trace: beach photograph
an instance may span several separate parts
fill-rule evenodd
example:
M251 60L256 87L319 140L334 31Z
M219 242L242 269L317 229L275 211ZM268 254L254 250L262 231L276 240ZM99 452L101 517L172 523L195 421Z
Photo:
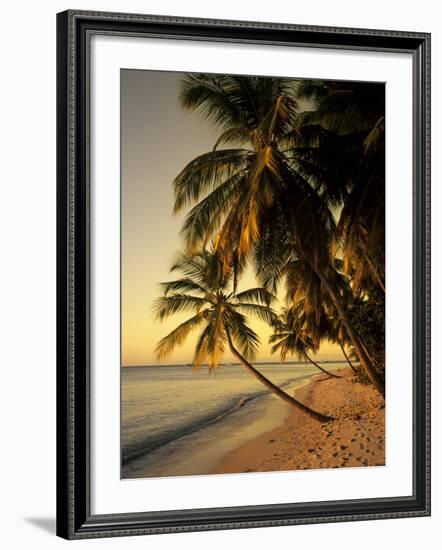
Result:
M121 479L385 466L385 83L375 82L319 80L288 77L172 72L124 69L120 71L121 115Z

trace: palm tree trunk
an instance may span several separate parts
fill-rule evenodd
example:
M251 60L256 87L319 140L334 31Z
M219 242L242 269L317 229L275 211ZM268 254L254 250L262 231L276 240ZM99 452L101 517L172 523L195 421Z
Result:
M249 372L271 391L287 403L310 417L322 423L328 422L334 420L334 418L318 412L306 406L279 388L264 376L247 361L235 347L232 341L230 333L226 326L226 332L229 345L232 354L238 359L245 369Z
M357 373L357 371L356 369L350 360L349 356L348 356L342 343L340 339L338 339L338 342L342 351L343 354L353 372Z
M385 385L374 368L373 363L370 359L365 348L362 343L352 324L345 308L337 291L332 284L317 265L303 249L301 241L299 238L296 225L292 219L292 224L294 231L295 238L298 243L299 248L302 255L319 278L334 304L351 341L360 359L361 365L370 381L381 395L385 398Z
M378 284L384 293L386 292L385 286L380 276L368 255L365 251L363 251L363 255L370 269Z
M304 357L317 368L325 374L331 377L336 378L341 378L341 376L339 376L328 371L322 367L316 362L312 359L311 359L307 353L304 353Z
M361 365L371 382L382 396L385 397L385 386L375 369L367 354L365 349L351 322L339 295L327 278L312 261L310 264L312 268L318 276L331 298L340 316L355 349L360 359Z

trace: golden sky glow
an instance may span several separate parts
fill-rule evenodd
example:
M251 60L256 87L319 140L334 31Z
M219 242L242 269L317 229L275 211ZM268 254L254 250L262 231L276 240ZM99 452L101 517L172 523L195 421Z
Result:
M178 104L179 81L183 74L152 71L122 70L121 74L122 186L122 365L143 365L156 364L154 349L157 341L188 317L189 313L177 314L161 324L153 319L152 302L160 295L159 282L170 280L169 271L176 251L183 247L179 234L183 216L172 217L173 196L172 181L182 168L195 157L210 150L217 137L197 115L183 111ZM277 358L271 355L267 342L271 329L261 321L250 320L251 327L259 334L262 343L258 361L264 361ZM195 339L190 335L188 340L164 362L174 364L191 363ZM344 359L338 347L325 343L318 354L319 359ZM241 281L240 288L257 286L252 272L248 271ZM227 353L224 360L229 361L233 358Z

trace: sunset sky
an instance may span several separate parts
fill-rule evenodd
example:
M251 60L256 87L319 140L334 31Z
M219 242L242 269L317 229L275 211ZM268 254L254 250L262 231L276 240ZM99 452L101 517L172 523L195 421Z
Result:
M199 155L212 149L217 136L197 114L186 112L178 104L179 84L183 74L152 71L121 70L122 188L122 366L156 364L154 348L158 341L185 319L189 317L189 313L179 314L162 323L155 321L152 312L153 301L160 295L159 282L170 280L169 269L176 253L183 245L179 236L183 215L172 217L173 197L172 181L187 163ZM259 334L262 343L258 361L279 360L271 355L267 341L271 331L263 322L250 320L251 327ZM189 339L164 362L172 364L191 363L195 338L189 335ZM317 357L321 359L344 359L337 346L324 343ZM252 273L248 272L241 282L240 289L257 286ZM226 353L224 360L232 360L230 353Z

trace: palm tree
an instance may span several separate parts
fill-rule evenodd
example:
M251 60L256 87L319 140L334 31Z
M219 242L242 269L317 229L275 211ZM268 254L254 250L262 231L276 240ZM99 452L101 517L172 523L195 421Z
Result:
M275 297L264 288L252 288L235 294L232 289L233 269L226 270L224 262L218 252L205 250L195 255L181 254L171 270L181 272L182 277L172 282L162 283L164 294L155 303L156 316L160 320L182 311L192 311L193 315L160 340L156 348L158 359L162 359L169 355L175 347L181 344L193 330L200 329L194 352L193 365L198 368L207 361L211 370L217 368L227 347L238 360L241 365L267 388L290 405L317 421L326 422L333 419L308 407L276 386L251 364L259 347L259 337L247 323L246 315L252 315L270 324L276 322L276 315L269 305Z
M339 317L335 316L331 316L328 320L327 333L328 340L337 344L338 344L341 350L344 357L352 371L356 374L358 373L357 369L353 364L348 353L346 352L345 346L348 345L348 337L346 334L345 329Z
M380 393L384 395L384 386L352 324L337 284L338 275L335 268L332 247L336 232L336 223L328 205L312 184L312 179L292 156L284 151L285 141L297 123L299 112L294 82L288 79L209 75L188 75L183 84L181 100L184 107L201 112L209 122L222 130L214 150L200 156L188 164L175 179L175 213L191 204L195 204L186 217L182 232L189 252L196 250L217 236L217 247L222 251L227 267L235 261L240 268L251 253L258 260L263 258L262 249L279 264L293 254L311 269L313 276L329 296L342 320L367 376ZM233 142L234 148L218 150L218 146Z
M271 349L272 353L279 351L281 360L285 361L288 354L296 354L298 358L306 360L312 364L322 372L333 378L339 378L341 377L326 370L309 356L308 351L317 352L312 339L303 328L303 321L294 313L293 309L288 310L284 309L274 325L274 333L269 340L273 345Z
M347 191L340 214L338 233L342 246L344 272L352 275L354 293L370 291L373 286L378 287L385 293L384 266L385 221L384 217L385 203L384 189L385 185L385 91L383 85L352 82L341 82L306 80L299 84L297 91L299 97L314 103L314 109L302 114L302 132L297 131L295 143L298 156L310 161L309 170L320 171L327 166L327 173L323 181L325 192L333 201L336 197L336 187L331 173L339 178L338 189ZM320 146L299 148L299 135L315 136Z
M303 357L323 371L325 370L304 353L309 349L317 353L323 340L334 341L334 330L331 323L331 315L335 313L334 305L329 296L325 291L309 265L297 259L290 259L282 269L280 276L284 279L286 292L285 300L288 307L283 310L276 328L277 332L287 332L286 336L290 337L287 343L293 342L292 354L298 348L298 356ZM341 294L350 296L350 290L344 278L337 279ZM270 267L265 263L261 263L261 267ZM269 284L264 275L264 284ZM268 269L264 272L268 275ZM281 358L285 358L285 352ZM337 376L327 372L331 376Z
M356 372L357 374L357 370L356 368L353 364L348 354L345 349L345 347L342 341L343 340L338 339L337 341L346 360L349 366L355 374Z
M385 168L383 154L380 159L376 154L374 160L366 162L367 168L356 173L354 179L355 183L349 194L342 210L337 228L341 240L344 272L352 276L354 294L370 294L372 290L378 288L385 294L385 207L384 174ZM370 165L370 173L367 172Z

